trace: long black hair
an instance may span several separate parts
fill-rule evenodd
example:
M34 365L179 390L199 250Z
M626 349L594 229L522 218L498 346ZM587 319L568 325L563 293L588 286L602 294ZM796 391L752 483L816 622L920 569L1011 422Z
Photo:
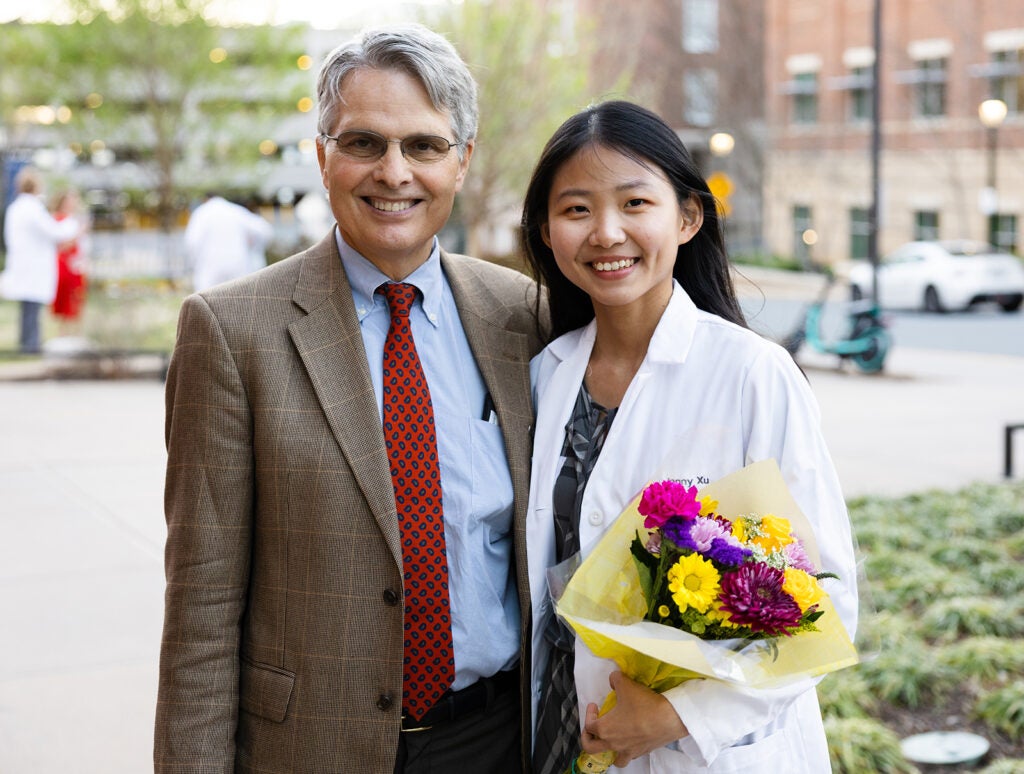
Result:
M713 195L677 134L656 114L635 104L623 101L609 101L588 108L567 119L549 140L536 166L525 197L520 234L529 265L538 284L547 287L553 338L587 324L594 318L594 309L590 297L561 273L551 250L542 240L541 229L548 220L548 204L554 178L561 167L583 148L597 146L616 151L649 168L660 170L674 187L681 208L695 197L703 210L703 223L693 238L678 248L673 275L699 308L747 328L732 282L722 229Z

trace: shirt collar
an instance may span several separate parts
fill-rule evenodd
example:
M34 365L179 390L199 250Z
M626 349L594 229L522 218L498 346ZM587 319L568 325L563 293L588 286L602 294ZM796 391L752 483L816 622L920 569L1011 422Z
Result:
M335 233L342 264L351 287L358 320L362 321L380 303L387 311L387 300L375 292L380 285L392 281L366 258L346 243L338 229ZM429 258L402 281L414 285L422 295L422 308L429 322L438 327L444 282L440 259L439 242L435 236Z
M698 314L697 308L681 285L673 277L673 291L669 303L657 325L648 348L647 358L650 362L685 363L695 333ZM566 360L579 348L584 348L588 352L592 349L596 334L596 321L592 320L581 329L569 332L550 344L549 349L553 355L561 360Z

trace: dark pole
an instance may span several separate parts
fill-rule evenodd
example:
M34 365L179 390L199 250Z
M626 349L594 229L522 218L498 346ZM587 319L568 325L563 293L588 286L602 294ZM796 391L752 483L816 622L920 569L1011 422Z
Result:
M872 121L871 144L871 201L868 218L868 254L872 269L872 296L874 303L878 304L878 274L879 258L878 243L880 192L881 119L881 59L882 41L881 28L882 0L875 0L873 12L873 36L874 58L872 69Z
M988 137L988 155L987 184L991 198L993 210L988 217L988 233L985 238L992 243L996 242L995 227L998 219L997 178L997 156L998 126L987 127Z

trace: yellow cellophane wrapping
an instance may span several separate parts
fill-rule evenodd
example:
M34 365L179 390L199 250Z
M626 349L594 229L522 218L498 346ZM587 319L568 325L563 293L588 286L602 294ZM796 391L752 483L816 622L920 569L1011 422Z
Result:
M831 672L857 663L857 653L828 596L823 597L818 606L825 612L815 623L819 630L758 641L741 640L707 641L668 626L642 620L646 607L630 545L638 530L645 537L644 518L638 511L638 494L572 576L555 608L596 656L614 660L624 674L660 693L690 678L706 677L751 687L766 687ZM699 495L719 501L715 512L731 519L748 513L771 514L789 520L794 534L801 539L808 557L819 571L824 571L811 527L791 496L774 459L755 463L702 488Z

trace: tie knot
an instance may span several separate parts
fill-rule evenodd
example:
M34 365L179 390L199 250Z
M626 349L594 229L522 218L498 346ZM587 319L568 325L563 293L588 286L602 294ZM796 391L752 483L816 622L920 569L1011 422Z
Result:
M382 294L386 297L392 315L408 316L412 305L416 297L417 287L407 283L386 283L378 287L377 292Z

